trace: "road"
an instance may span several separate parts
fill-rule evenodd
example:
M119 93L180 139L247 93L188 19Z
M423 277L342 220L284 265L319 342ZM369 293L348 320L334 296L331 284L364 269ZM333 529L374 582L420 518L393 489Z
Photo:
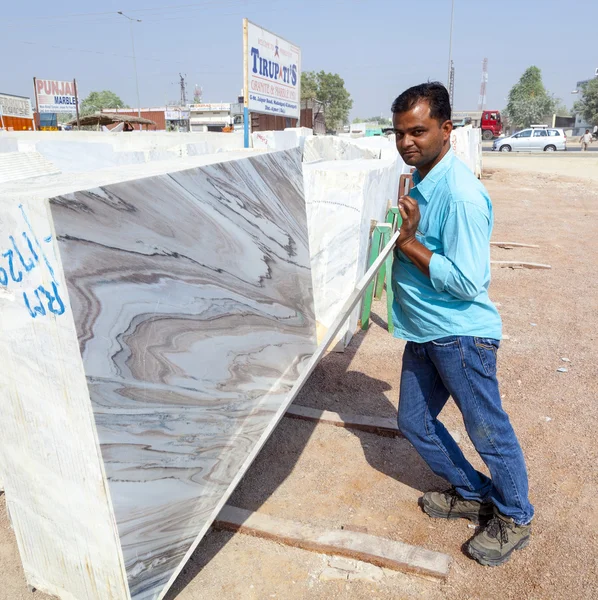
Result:
M580 152L582 147L578 144L569 144L566 152ZM482 142L482 149L484 153L488 152L492 152L492 142ZM588 152L598 152L598 143L592 143L588 149ZM522 154L528 155L533 153L529 152L512 152L507 154L515 155L518 154ZM544 154L549 155L553 153L534 152L533 154ZM561 152L558 152L554 154L561 154ZM496 154L500 154L498 151Z
M572 146L567 149L566 153L573 152L580 152L581 148L578 146ZM598 152L598 146L588 148L588 152ZM491 147L483 147L483 153L489 152L493 152ZM512 152L507 154L533 154L530 152ZM534 153L535 154L543 154L542 152ZM560 152L553 154L562 154ZM498 151L496 154L500 154ZM552 154L550 153L544 153L547 154Z

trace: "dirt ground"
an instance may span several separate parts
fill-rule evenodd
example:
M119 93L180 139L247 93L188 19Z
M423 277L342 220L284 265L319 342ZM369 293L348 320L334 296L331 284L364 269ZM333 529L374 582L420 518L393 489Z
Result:
M598 163L584 158L486 157L484 182L493 198L496 220L494 240L539 244L539 249L491 249L494 260L523 260L552 264L552 271L494 268L490 295L499 307L508 339L503 340L499 356L499 376L504 405L511 417L528 461L532 501L536 507L532 543L501 568L482 567L463 554L462 545L476 532L466 523L431 520L418 509L417 500L423 491L446 486L432 474L406 440L284 418L230 500L233 505L331 529L340 528L370 533L449 554L454 560L448 580L444 583L356 564L357 575L331 576L330 564L337 564L329 557L238 534L212 531L205 537L168 596L168 600L231 599L307 599L546 600L590 600L598 597L598 372L598 278L596 274L598 199ZM383 305L378 303L370 331L356 335L345 353L326 356L295 403L340 412L379 416L396 415L403 343L388 336ZM27 592L13 536L0 498L0 600L47 600L47 595ZM449 429L460 436L462 449L478 468L484 468L468 440L457 408L450 401L441 417Z

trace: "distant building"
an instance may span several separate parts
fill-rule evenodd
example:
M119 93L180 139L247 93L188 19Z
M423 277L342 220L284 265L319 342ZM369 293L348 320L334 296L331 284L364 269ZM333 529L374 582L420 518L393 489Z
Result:
M303 127L312 129L315 135L324 135L326 131L324 108L323 102L313 99L303 99L300 105L300 119L298 119L276 115L253 113L250 115L252 132L259 131L281 131L287 128Z
M233 119L231 115L232 103L202 103L198 104L192 104L188 105L189 115L190 131L195 132L221 132L223 128L233 125ZM242 124L242 110L240 123Z
M145 126L133 124L134 129L142 129L143 126L148 130L153 131L189 131L189 112L186 107L172 106L144 108L140 109L141 117L148 119L154 122L155 126ZM131 108L109 109L102 109L102 113L109 113L133 116L138 116L139 112L137 108Z
M26 97L9 94L0 93L0 129L3 129L12 131L35 130L34 117L30 99Z
M141 117L154 121L156 126L148 126L149 130L185 131L198 132L222 132L225 127L243 131L244 123L243 117L244 113L243 97L238 97L237 102L227 103L202 103L190 104L185 107L171 106L148 108L141 108ZM251 126L251 131L280 130L290 127L305 127L313 130L316 135L324 135L326 131L324 109L324 104L316 100L302 100L300 119L279 116L254 113L250 114ZM101 112L123 114L131 116L138 116L138 108L122 108L120 109L105 109Z
M140 109L140 116L154 122L155 126L146 126L146 129L152 131L162 131L166 130L166 107L156 107L150 108L146 107ZM132 116L139 116L139 112L137 108L111 108L101 110L102 113L118 114ZM143 126L134 123L133 128L141 130Z

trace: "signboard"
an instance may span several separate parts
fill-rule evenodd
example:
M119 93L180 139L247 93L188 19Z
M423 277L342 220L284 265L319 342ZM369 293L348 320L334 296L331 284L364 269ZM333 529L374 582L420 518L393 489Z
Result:
M29 119L33 119L33 115L32 111L31 102L29 98L4 94L0 94L0 114L5 117L15 117Z
M199 104L192 104L188 106L191 111L206 112L229 112L231 107L231 103L201 103Z
M165 120L170 121L188 120L190 116L190 112L186 110L168 109L165 112Z
M300 99L301 53L300 48L278 36L244 19L245 55L245 103L248 111L299 119L300 115Z
M77 103L77 98L76 85L74 81L62 81L46 80L34 78L34 82L37 107L39 113L76 113L78 108Z

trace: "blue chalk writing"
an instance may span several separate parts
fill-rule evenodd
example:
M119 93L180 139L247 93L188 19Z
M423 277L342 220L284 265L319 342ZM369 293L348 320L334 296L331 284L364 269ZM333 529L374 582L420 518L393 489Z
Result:
M54 282L51 283L51 292L46 289L41 285L33 292L39 305L31 307L27 293L23 291L23 298L26 306L31 316L35 319L38 315L45 316L46 314L46 309L53 314L60 315L65 312L65 306L59 294L57 284ZM44 307L40 294L44 295L47 301L46 307Z
M34 294L36 297L38 302L38 306L31 307L28 297L26 292L23 292L23 297L25 305L28 310L30 315L35 318L39 315L44 316L46 315L46 311L40 300L39 295L39 288L35 290Z
M25 212L23 205L21 204L19 207L24 220L38 248L51 275L53 280L56 281L53 269L47 257L44 252L40 243L34 232L28 217ZM49 241L51 240L51 236L45 240Z
M31 241L25 232L23 232L22 235L27 244L30 251L33 257L36 262L39 260L37 254L34 249ZM50 240L46 239L46 241L50 241L51 240L51 236L50 235Z
M18 205L24 221L26 231L22 231L20 236L9 235L10 246L1 251L1 257L5 259L4 264L0 265L0 285L7 287L12 283L19 283L26 284L25 276L44 263L52 279L50 285L40 285L32 291L23 291L22 295L24 304L32 318L42 317L48 314L61 315L65 313L65 305L59 293L59 285L50 261L34 231L25 211L23 205ZM52 235L43 238L44 243L51 243ZM19 246L16 239L23 239Z
M13 255L13 249L9 249L2 253L3 257L7 258L8 262L9 271L11 278L14 282L20 282L23 278L23 273L19 270L17 275L14 270Z

